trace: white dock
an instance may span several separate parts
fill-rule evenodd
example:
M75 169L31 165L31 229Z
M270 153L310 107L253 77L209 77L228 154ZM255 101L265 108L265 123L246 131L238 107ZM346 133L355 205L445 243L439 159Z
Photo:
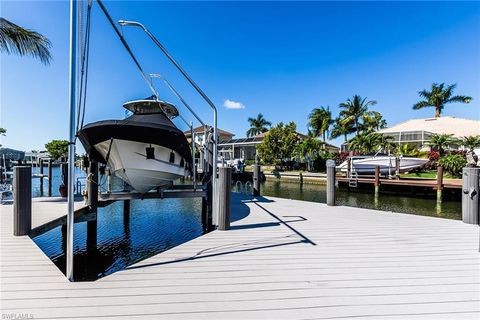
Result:
M38 319L308 319L480 319L480 264L478 227L451 220L344 207L328 207L323 204L274 198L261 198L257 201L241 201L235 196L233 207L235 216L244 218L234 222L232 230L213 232L143 261L127 269L93 282L70 283L29 237L12 237L12 206L1 206L1 315L25 315ZM34 224L36 211L42 205L34 204Z

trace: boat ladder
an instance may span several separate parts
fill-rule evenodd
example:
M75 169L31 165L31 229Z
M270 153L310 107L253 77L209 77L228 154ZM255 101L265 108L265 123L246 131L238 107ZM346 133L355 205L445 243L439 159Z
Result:
M358 173L356 171L352 171L350 174L349 180L348 181L349 187L357 187L358 183Z

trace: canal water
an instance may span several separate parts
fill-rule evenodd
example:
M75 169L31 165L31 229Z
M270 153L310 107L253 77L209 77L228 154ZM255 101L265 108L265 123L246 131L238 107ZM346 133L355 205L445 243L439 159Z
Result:
M346 206L404 213L452 219L461 220L461 201L452 199L447 197L441 202L437 202L435 195L425 196L424 192L417 195L388 194L380 193L376 197L373 191L363 190L352 188L342 187L336 189L336 204ZM322 184L304 184L282 181L268 180L262 184L262 195L315 202L326 203L326 185Z
M201 214L201 199L150 199L146 200L132 200L130 218L125 220L123 213L123 202L117 202L98 210L96 235L88 232L86 222L76 223L74 227L74 277L76 281L95 280L127 267L137 262L191 240L202 235ZM351 191L340 189L337 194L337 204L355 207L375 209L383 211L390 211L457 219L461 219L461 202L444 200L440 205L435 199L418 197L381 194L376 198L371 192ZM262 195L325 203L326 199L325 185L296 183L276 181L267 181L262 184ZM61 271L65 273L65 228L58 227L33 238L36 243ZM53 195L59 195L58 188L61 181L60 169L55 167L53 171L54 176ZM39 196L39 179L34 179L32 186L34 196ZM119 180L114 180L114 187L119 188L123 183ZM94 239L98 245L92 247L87 244ZM84 176L84 172L77 170L77 176ZM47 190L46 181L43 192Z
M201 213L201 198L192 199L165 199L131 200L130 219L124 219L123 210L123 201L116 202L104 208L98 208L97 219L96 248L88 245L89 241L95 241L95 234L87 231L87 222L74 223L74 281L95 280L119 270L124 269L128 266L193 239L202 234ZM65 255L66 229L59 226L32 239L57 266L65 274ZM60 168L55 167L52 172L54 176L53 190L55 195L59 195L58 188L61 182ZM34 179L32 187L33 194L39 197L39 179ZM122 186L121 180L114 179L113 188L118 188ZM77 176L86 175L79 170ZM100 187L106 189L105 183ZM44 193L47 189L45 181Z

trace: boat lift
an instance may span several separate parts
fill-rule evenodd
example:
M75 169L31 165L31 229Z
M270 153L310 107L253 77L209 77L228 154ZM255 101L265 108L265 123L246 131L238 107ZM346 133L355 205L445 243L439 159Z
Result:
M118 23L122 26L132 26L141 28L150 38L197 92L207 103L213 112L213 129L204 146L205 162L203 168L204 178L200 186L196 183L195 152L195 139L193 127L193 122L189 122L181 116L179 117L189 126L192 136L192 169L194 176L194 182L192 186L180 185L174 185L169 189L146 193L122 192L98 193L98 167L96 163L90 163L88 179L87 180L89 212L95 212L99 206L104 206L115 201L124 200L124 204L129 206L131 199L202 197L202 219L205 231L212 231L212 221L218 210L213 195L217 193L217 152L218 148L217 121L217 109L215 105L158 40L144 25L138 22L119 20ZM69 69L69 137L68 160L68 209L66 223L66 277L73 282L73 230L75 213L74 208L74 185L75 181L74 164L76 133L79 128L79 123L83 126L84 105L86 94L87 71L84 74L85 60L88 71L88 49L92 0L88 0L87 21L86 25L87 37L84 43L83 52L77 57L82 30L78 27L83 24L81 13L83 14L82 1L70 0L70 46ZM158 100L158 94L152 84L151 78L156 77L161 79L169 89L204 127L207 134L207 126L166 78L158 74L152 74L148 77L109 14L101 0L96 0L100 7L140 72L142 77ZM77 70L80 65L82 69L80 77ZM81 79L78 91L77 84L77 79ZM125 212L129 212L130 208L124 207ZM93 225L96 229L96 219ZM82 114L82 119L80 123L80 114Z

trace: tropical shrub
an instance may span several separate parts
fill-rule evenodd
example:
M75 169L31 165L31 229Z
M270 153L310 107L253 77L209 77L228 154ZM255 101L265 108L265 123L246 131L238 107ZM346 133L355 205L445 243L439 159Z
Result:
M264 139L257 147L257 151L261 159L264 163L282 166L293 159L292 158L295 154L296 147L299 139L296 130L296 126L294 122L292 122L285 124L281 122L267 133Z
M453 150L449 152L449 154L453 154L465 156L467 151L465 150Z
M444 151L448 146L453 145L459 144L458 139L454 138L452 134L435 134L431 135L430 140L428 144L432 149L434 151L438 151L441 157L444 153Z
M467 163L466 159L463 155L457 154L448 154L440 159L439 161L439 165L443 167L445 171L449 172L452 176L457 176L461 175L463 167L465 167Z
M440 153L437 151L430 151L428 155L428 157L429 161L434 162L438 161L440 158Z
M397 150L400 155L407 156L415 157L419 156L420 151L419 153L417 146L416 148L416 145L412 144L404 143L406 144L402 144Z
M339 165L345 161L346 161L349 156L349 152L339 152L334 155L334 158L336 165Z
M297 144L295 152L297 158L300 162L305 163L307 171L313 171L313 162L318 156L322 151L324 143L317 139L313 137L308 137L304 139L304 140Z
M470 150L472 150L478 147L480 147L480 135L478 136L466 136L464 137L460 140L463 146L464 146Z

